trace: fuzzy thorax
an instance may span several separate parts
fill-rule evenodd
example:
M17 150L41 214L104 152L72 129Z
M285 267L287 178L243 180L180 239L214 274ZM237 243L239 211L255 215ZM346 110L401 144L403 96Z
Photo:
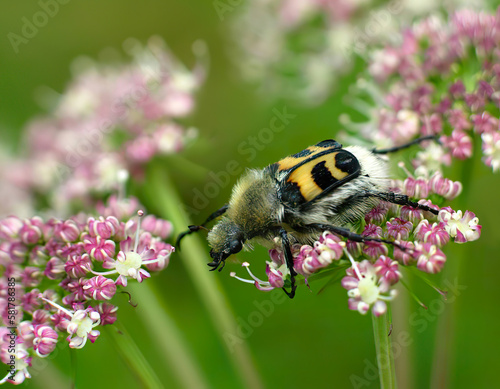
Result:
M266 174L261 170L249 170L241 179L234 188L232 194L229 204L228 217L244 231L246 239L250 239L267 229L278 222L278 216L282 207L278 199L276 182L271 175Z

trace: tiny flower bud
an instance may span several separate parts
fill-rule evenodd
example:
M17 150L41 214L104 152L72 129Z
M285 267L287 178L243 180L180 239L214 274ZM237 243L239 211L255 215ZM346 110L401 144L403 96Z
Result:
M33 348L37 355L43 358L47 356L55 349L57 342L58 337L57 333L54 329L49 326L45 325L35 325L33 330L34 336L33 344Z
M416 228L415 233L416 238L421 241L430 243L439 247L443 246L448 243L450 237L448 233L445 229L445 223L441 222L439 223L435 223L431 225L428 220L422 220Z
M394 247L394 258L399 262L407 266L416 264L417 260L414 256L415 254L414 250L415 246L412 242L404 241L396 241L396 243L406 249L406 250L401 249L397 246Z
M363 236L367 237L382 238L383 234L383 231L381 227L377 225L373 224L366 224L364 231L360 234Z
M436 246L429 243L425 243L421 244L417 244L415 248L417 261L417 267L421 270L428 273L437 273L442 270L446 261L446 257L442 251Z
M91 265L91 261L89 255L85 253L81 256L77 255L70 256L64 266L64 269L69 276L73 278L79 278L84 276L90 271Z
M88 221L88 229L90 236L95 237L100 237L103 239L107 239L113 236L119 230L120 224L117 218L113 216L109 216L105 218L101 216L97 220L91 217Z
M99 275L88 280L83 287L85 294L95 300L109 300L113 297L116 292L117 288L113 280L104 277Z
M387 230L386 234L386 238L396 240L406 240L409 236L413 228L412 222L398 218L394 218L387 222L386 225Z
M385 256L380 256L377 260L374 265L378 276L382 279L386 281L391 285L393 285L399 281L401 274L398 269L398 262L391 259Z
M375 260L382 255L387 255L388 253L388 249L387 247L384 243L380 242L370 241L366 241L368 242L364 242L364 244L363 253L369 258Z
M56 224L55 230L54 232L55 236L59 238L65 242L74 242L79 238L81 231L77 223L73 220L67 220Z

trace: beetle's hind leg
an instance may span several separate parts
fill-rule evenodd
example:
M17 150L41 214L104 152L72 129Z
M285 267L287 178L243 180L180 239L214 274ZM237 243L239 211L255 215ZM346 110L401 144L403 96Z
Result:
M407 195L390 192L368 192L363 195L365 197L375 197L385 201L391 203L404 206L408 206L425 211L430 212L438 216L439 211L435 209L429 207L425 205L411 200Z
M405 251L408 249L393 241L388 240L380 238L370 237L365 237L359 234L353 232L348 229L327 224L319 223L315 223L313 224L309 224L301 228L310 232L315 231L321 232L328 231L336 234L346 238L352 241L361 243L370 242L377 242L389 244L398 248Z

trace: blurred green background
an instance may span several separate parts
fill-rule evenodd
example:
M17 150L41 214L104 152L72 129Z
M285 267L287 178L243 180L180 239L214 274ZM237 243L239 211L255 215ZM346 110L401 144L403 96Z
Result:
M0 17L0 129L2 146L20 151L19 135L26 121L44 111L34 102L37 88L44 85L61 92L70 79L70 64L77 56L86 55L98 59L102 50L108 47L119 48L129 36L144 41L152 35L162 36L174 53L188 65L194 62L190 47L196 39L203 39L209 47L211 63L208 79L198 95L196 112L186 121L200 129L200 140L182 156L215 172L225 171L228 161L235 160L243 167L261 167L324 139L334 137L339 129L338 118L341 113L351 112L342 99L364 64L358 60L349 75L343 78L335 94L318 107L305 109L283 101L263 101L251 86L243 83L228 57L230 44L239 37L230 36L229 24L230 11L221 22L211 2L198 0L154 1L109 0L105 2L70 0L28 44L22 44L16 55L7 37L8 32L20 32L23 17L30 17L39 10L38 2L3 2ZM422 312L404 289L394 305L394 337L408 330L411 345L402 347L396 361L401 387L427 388L432 377L450 377L449 388L487 388L498 382L498 352L500 345L498 334L500 284L496 278L500 273L498 234L500 177L476 160L466 199L461 200L479 216L484 232L480 240L448 251L448 263L459 275L456 281L445 273L435 280L446 288L446 281L466 286L454 300L449 293L448 304L420 280L405 275L417 294L431 309ZM301 287L294 300L282 299L262 324L251 328L247 340L265 387L327 387L350 388L354 374L361 378L356 387L377 388L379 379L365 374L375 362L371 317L348 311L346 292L337 284L318 295L319 285L313 284L311 290ZM162 297L207 377L209 387L234 388L241 385L198 297L177 253L172 255L169 269L148 280ZM115 350L107 331L95 343L71 354L66 347L26 385L35 388L69 387L73 377L78 388L141 387L133 373ZM128 305L124 294L120 305L118 318L134 339L166 387L180 387L157 345L158 341L149 334L141 316L141 301L137 308ZM260 292L229 277L229 271L243 271L238 265L229 263L222 273L214 271L230 301L237 321L247 323L259 303L270 300L270 294ZM267 125L273 116L273 108L281 109L285 105L296 116L281 134L250 162L237 149L238 145ZM173 175L186 204L192 204L195 189L202 190L207 181ZM230 182L192 222L201 222L211 212L225 203L237 178L233 175ZM265 250L257 248L254 252L241 254L239 259L256 263L255 270L267 257ZM177 232L184 226L175 226Z

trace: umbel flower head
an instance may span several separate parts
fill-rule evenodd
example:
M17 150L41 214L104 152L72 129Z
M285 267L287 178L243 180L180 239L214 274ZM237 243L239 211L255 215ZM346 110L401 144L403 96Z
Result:
M294 258L294 269L306 282L320 272L337 269L346 271L346 275L342 280L342 285L348 292L348 308L365 315L370 310L378 317L387 311L386 302L392 300L396 295L395 287L403 276L403 269L411 266L424 273L433 274L440 272L446 264L446 256L442 249L451 242L464 243L479 239L481 232L481 226L478 219L473 212L456 211L449 207L440 208L428 200L418 198L417 193L433 194L435 198L442 201L456 196L461 187L458 182L446 181L440 176L434 175L430 178L423 176L417 181L412 175L411 181L393 181L394 189L426 205L440 211L437 215L407 206L402 207L382 202L367 213L362 226L356 232L363 236L393 241L394 244L372 241L364 243L353 242L326 231L312 245L292 246L292 254ZM286 266L283 254L277 240L276 247L268 251L272 260L267 262L266 271L267 280L260 279L250 271L248 262L243 263L252 279L243 279L232 272L231 276L241 281L253 284L260 290L268 291L285 286L288 281L290 273Z
M141 282L150 276L150 271L160 271L168 265L170 255L175 249L164 241L171 231L171 223L148 214L148 223L141 228L142 210L135 214L138 204L136 199L120 200L112 197L106 206L100 205L100 217L87 217L81 214L65 220L52 219L45 221L37 217L23 220L13 216L0 220L0 266L4 269L0 281L0 355L4 363L9 363L11 339L15 339L15 373L10 372L3 381L19 384L29 376L29 368L33 357L46 357L52 353L59 342L67 341L70 348L83 348L88 341L94 343L100 334L98 327L115 323L117 307L109 302L120 288L132 279Z
M439 139L439 143L429 144L424 151L419 152L413 162L414 166L424 166L431 172L440 171L443 165L450 165L453 160L467 160L473 156L476 142L481 143L482 157L485 164L495 172L500 171L500 131L499 127L500 107L499 103L500 85L500 7L496 14L463 10L454 13L446 20L433 16L416 23L410 28L403 31L395 40L400 43L372 50L367 79L359 81L357 89L359 93L372 99L376 106L368 110L372 113L371 121L361 125L363 138L382 147L404 144L418 137L433 135ZM354 100L353 105L366 115L368 107L359 100ZM353 124L345 119L344 124L353 132L359 133L360 124Z

